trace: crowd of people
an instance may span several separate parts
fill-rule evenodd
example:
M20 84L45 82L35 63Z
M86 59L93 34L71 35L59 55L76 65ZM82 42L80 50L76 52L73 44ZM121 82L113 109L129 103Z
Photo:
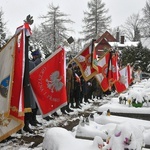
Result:
M95 77L87 81L83 78L82 74L79 67L75 62L72 62L68 64L66 70L66 81L67 101L67 105L61 108L60 110L62 113L63 114L69 114L69 113L74 111L74 109L81 109L82 107L81 103L90 103L89 99L91 100L96 97L98 99L102 99L103 96L111 94L112 89L105 92L101 89L101 87L97 81ZM25 113L25 125L23 129L24 131L32 133L34 132L30 129L29 124L33 126L42 125L42 123L37 121L36 117L38 109L35 98L34 97L31 88L30 89L30 98L31 108L33 110L29 113ZM29 60L29 71L30 71L42 62L41 59L41 54L39 50L37 50L31 53L32 57L32 60ZM135 76L133 81L141 80L141 71L139 67L135 73L134 71L134 76ZM52 119L56 116L58 117L59 116L56 111L55 113L51 114L51 116L46 116L48 117L42 118L48 121Z
M67 105L61 108L60 110L62 113L63 114L68 114L69 116L69 113L74 111L74 109L81 109L82 106L81 103L90 103L89 99L95 98L93 97L96 96L101 99L103 94L102 90L96 81L95 77L88 81L86 81L83 77L79 67L74 61L73 63L69 63L66 69L66 81L67 101ZM32 126L42 125L42 123L37 121L36 116L38 111L38 107L35 99L32 92L31 87L30 88L30 102L32 111L27 113L25 113L25 124L23 130L30 133L34 133L33 132L30 127L29 124ZM32 60L29 59L29 72L42 62L41 59L41 54L39 50L37 49L31 53L32 57ZM48 121L52 119L56 116L60 116L56 113L58 112L55 112L49 116L42 118Z

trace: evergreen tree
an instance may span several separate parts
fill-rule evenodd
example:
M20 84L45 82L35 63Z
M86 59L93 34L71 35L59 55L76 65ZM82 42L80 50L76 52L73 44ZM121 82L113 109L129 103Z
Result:
M121 53L121 61L122 59L121 63L122 61L122 66L126 66L129 62L132 66L136 61L136 51L135 47L131 46L133 47L127 47L121 51L122 55Z
M89 41L95 38L96 38L97 35L100 34L104 33L107 29L108 30L111 19L111 17L109 16L107 16L108 9L105 9L105 3L102 3L102 0L90 0L92 1L88 2L88 11L85 11L84 14L83 24L84 22L83 31L80 33L83 33L85 35L85 39L83 40L88 41Z
M33 29L32 28L32 33L33 33L30 39L30 45L32 48L31 47L32 50L30 51L33 51L37 49L38 49L43 52L45 56L49 55L51 53L48 49L48 48L45 44L43 40L43 39L40 38L42 34L40 30L39 31L39 27L38 29L35 25Z
M148 70L148 66L150 63L150 52L147 48L143 48L141 43L139 43L137 47L131 46L133 47L128 47L123 50L122 51L122 58L121 56L122 61L122 65L124 66L128 64L129 63L134 66L135 70L139 65L141 67L142 71L147 72L149 72L150 70Z
M0 9L0 50L6 43L6 32L5 34L6 26L5 28L6 24L3 19L4 11L3 13L2 9Z
M39 18L41 18L45 21L41 24L41 33L42 33L39 38L42 40L44 45L50 49L50 50L55 51L58 46L63 44L64 40L68 38L68 32L70 31L66 25L74 22L69 19L67 19L68 15L61 12L60 11L59 6L54 7L52 3L50 6L49 4L47 15L44 15Z

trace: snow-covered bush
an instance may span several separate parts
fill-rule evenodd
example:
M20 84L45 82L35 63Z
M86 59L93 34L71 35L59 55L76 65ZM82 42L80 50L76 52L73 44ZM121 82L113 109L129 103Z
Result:
M133 89L135 90L131 89L128 94L127 100L130 101L131 101L132 105L132 106L137 107L142 107L144 102L144 100L142 94L142 93L137 90Z
M132 125L126 122L124 123L118 124L115 129L114 132L110 138L107 145L103 148L106 150L122 150L126 149L141 150L141 149L144 145L144 140L142 131L139 127L135 126Z

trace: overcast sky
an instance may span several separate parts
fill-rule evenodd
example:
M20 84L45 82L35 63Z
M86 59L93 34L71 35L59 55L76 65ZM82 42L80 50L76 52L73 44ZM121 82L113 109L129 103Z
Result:
M34 25L32 25L32 26L40 24L42 20L38 18L41 15L46 15L46 14L48 10L48 5L52 3L53 3L55 7L59 5L60 9L60 11L71 16L68 17L73 21L76 22L72 26L72 27L75 32L74 36L76 37L80 34L77 33L82 30L82 26L83 12L87 10L87 2L90 0L0 0L0 8L1 6L4 13L4 21L7 22L7 27L11 33L12 35L15 31L17 27L23 24L23 21L29 13L30 14L34 17ZM108 15L111 15L112 19L111 27L116 27L124 23L128 17L134 13L142 12L141 11L142 9L145 5L147 0L101 0L106 4L104 8L109 9Z

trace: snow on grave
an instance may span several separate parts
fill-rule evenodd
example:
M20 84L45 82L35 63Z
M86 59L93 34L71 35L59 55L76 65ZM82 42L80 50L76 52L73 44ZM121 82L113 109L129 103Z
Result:
M142 127L146 129L150 129L150 121L143 120L139 119L137 119L126 117L117 116L113 115L107 116L106 111L104 111L102 115L95 114L94 117L94 121L99 124L104 125L109 124L107 123L112 123L119 124L125 122L130 122L131 124L135 124L136 122L136 125Z
M112 134L107 142L108 143L105 147L104 149L111 150L109 149L114 150L119 150L132 149L141 150L144 145L144 140L142 132L143 131L136 126L132 126L134 125L126 122L124 123L118 124L115 129L113 134Z
M149 106L148 108L146 103L143 107L139 107L137 108L132 106L128 103L124 104L120 103L122 104L119 103L119 98L112 98L109 103L103 105L98 108L98 112L100 113L104 113L103 112L108 110L108 108L113 115L113 113L118 114L128 114L126 115L134 114L143 115L141 114L146 115L150 115L150 108Z
M114 116L113 115L107 116L107 112L103 112L103 114L102 115L96 114L94 114L94 122L93 120L89 120L88 124L85 122L83 122L83 118L80 118L80 122L78 126L74 128L74 131L77 138L86 139L94 139L95 136L100 136L104 141L108 141L109 138L114 136L114 132L116 134L117 130L121 130L123 129L122 125L123 126L126 131L129 127L130 125L130 129L129 132L132 131L130 135L132 134L135 141L139 140L139 137L141 137L141 140L139 141L145 141L139 143L143 143L139 145L141 146L145 143L149 148L150 144L150 121L146 121L138 119L134 119L126 117L122 117ZM122 133L125 131L121 131ZM121 142L120 140L117 142ZM113 139L116 140L118 139ZM136 143L138 142L133 142ZM126 136L128 136L127 134ZM124 147L123 145L122 147ZM132 133L133 132L135 133Z
M150 97L149 92L150 94L150 80L143 80L140 82L138 82L132 85L125 93L121 93L118 98L119 98L119 102L120 104L122 103L127 104L127 101L130 107L131 105L135 107L142 107L145 103L146 105L144 106L149 106Z
M76 138L87 139L93 140L95 136L99 136L106 140L107 138L107 130L103 129L102 128L103 125L101 125L93 121L89 120L88 123L86 120L88 119L81 116L80 119L79 125L72 130L75 130L76 132Z
M100 136L102 139L107 140L108 138L108 134L111 134L115 128L116 126L117 125L113 123L109 123L106 125L99 124L94 121L90 120L89 121L87 124L86 120L88 120L82 117L80 117L80 121L78 126L74 128L75 133L76 131L75 135L76 133L76 138L86 139L90 139L93 140L95 136Z
M48 129L45 135L43 142L43 150L101 150L101 149L103 145L103 141L101 137L96 136L93 141L88 140L78 139L74 138L71 132L70 132L63 128L58 127L54 127L49 129Z

